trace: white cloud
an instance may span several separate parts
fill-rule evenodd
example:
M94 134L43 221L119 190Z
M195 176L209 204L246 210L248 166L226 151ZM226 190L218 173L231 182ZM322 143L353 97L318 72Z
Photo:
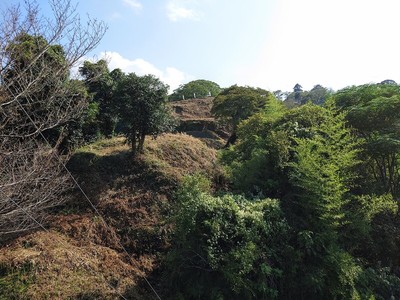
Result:
M99 59L104 58L109 62L109 69L112 70L116 68L120 68L123 72L128 73L135 73L141 76L149 74L153 75L157 77L162 81L170 86L170 92L189 79L189 76L183 72L177 69L172 67L168 67L164 70L159 69L149 62L145 60L140 58L132 60L123 57L117 52L104 52L100 54Z
M117 20L122 19L122 15L121 14L117 12L113 12L109 17L109 20Z
M141 3L137 0L123 0L123 3L131 8L136 11L138 11L142 9L143 7Z
M172 0L168 2L167 7L167 15L170 20L174 22L185 19L192 20L196 20L198 19L198 15L194 9L190 9L186 7L187 3L187 1Z

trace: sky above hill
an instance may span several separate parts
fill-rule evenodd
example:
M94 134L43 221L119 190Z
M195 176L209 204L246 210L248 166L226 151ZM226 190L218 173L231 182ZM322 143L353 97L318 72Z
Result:
M400 1L395 0L204 0L81 0L77 8L79 13L105 21L109 28L102 42L91 55L97 58L107 57L110 69L119 68L126 72L135 72L140 75L152 73L170 85L171 91L183 83L197 79L205 79L213 81L224 87L234 84L256 86L272 90L291 91L295 84L299 83L307 90L318 84L337 90L349 85L376 82L391 78L400 84L400 19L398 15L400 8ZM44 13L49 14L47 0L37 0ZM1 9L20 0L2 0L0 4Z

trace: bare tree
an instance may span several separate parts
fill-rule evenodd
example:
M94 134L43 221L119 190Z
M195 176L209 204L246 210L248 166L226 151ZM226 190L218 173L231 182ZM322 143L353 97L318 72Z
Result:
M24 6L14 6L5 11L0 26L0 235L0 242L12 234L17 234L31 229L39 225L32 219L41 220L45 219L47 209L63 202L65 198L65 192L71 185L63 169L63 159L57 154L57 143L50 145L45 138L46 131L57 128L59 135L58 141L62 138L62 127L73 119L79 118L87 104L85 98L70 76L70 69L84 56L98 45L106 30L105 23L89 19L84 26L70 0L50 0L53 13L51 18L41 16L35 0L26 0Z

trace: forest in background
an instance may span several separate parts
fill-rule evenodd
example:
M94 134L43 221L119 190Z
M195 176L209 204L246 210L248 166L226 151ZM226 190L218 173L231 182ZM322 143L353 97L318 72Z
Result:
M105 277L106 287L83 285L70 281L70 289L57 297L89 299L108 298L141 299L144 295L131 287L138 285L136 277L144 278L158 297L171 299L400 299L400 217L398 209L400 193L400 86L392 80L350 87L335 91L317 85L308 92L297 83L292 92L269 91L262 88L236 85L224 88L209 80L196 80L183 85L168 95L168 86L153 75L140 76L117 69L109 71L106 60L85 61L79 69L80 79L71 78L70 68L98 44L106 30L104 23L94 20L81 27L74 25L77 18L69 0L53 2L56 19L45 26L37 8L32 3L22 15L19 7L11 9L2 24L0 54L2 64L0 89L0 299L56 297L50 290L40 292L40 282L52 273L38 263L45 252L38 243L29 243L29 238L51 232L66 235L60 245L66 249L72 245L84 253L84 247L99 246L95 251L108 251L102 258L112 257L118 269L118 278L90 262L88 268ZM202 117L182 119L184 108L178 103L197 103L198 98L208 98L211 104L198 110L204 111ZM68 242L84 229L90 241ZM81 223L68 231L72 218L85 218L88 229ZM141 217L148 222L138 230ZM18 256L13 253L19 247L25 250ZM33 254L36 259L21 259ZM139 257L147 255L145 264ZM83 294L85 288L94 289ZM140 206L147 201L153 204Z

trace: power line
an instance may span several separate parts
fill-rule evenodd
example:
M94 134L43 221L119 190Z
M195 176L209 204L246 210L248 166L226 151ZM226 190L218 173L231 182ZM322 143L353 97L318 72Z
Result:
M102 216L97 208L89 198L80 185L69 170L61 159L58 153L56 151L55 153L55 157L56 156L58 161L63 168L67 173L69 175L73 182L78 188L95 212L100 218L105 226L111 231L111 227L108 225L103 216ZM51 145L47 138L44 136L42 132L35 123L31 117L20 102L18 100L17 102L30 121L38 132L39 134L50 147L51 147ZM156 295L157 299L161 300L160 296L158 294L154 288L144 275L142 275L142 277L151 289L154 294ZM126 255L130 258L131 262L134 260L120 241L118 238L118 243L121 247ZM40 227L43 228L43 226Z
M45 231L49 233L51 232L43 226L40 222L27 211L11 198L10 199L16 207L20 209L30 218L41 228ZM67 248L67 244L65 243L60 239L59 241L64 247L66 252L67 251L72 256L70 257L75 257L79 259L81 259L73 253ZM126 300L127 300L120 292L105 279L103 275L104 281L122 298ZM89 264L83 264L81 265L86 265L92 271L97 275L97 274L93 268L91 268ZM82 261L83 263L83 258Z

